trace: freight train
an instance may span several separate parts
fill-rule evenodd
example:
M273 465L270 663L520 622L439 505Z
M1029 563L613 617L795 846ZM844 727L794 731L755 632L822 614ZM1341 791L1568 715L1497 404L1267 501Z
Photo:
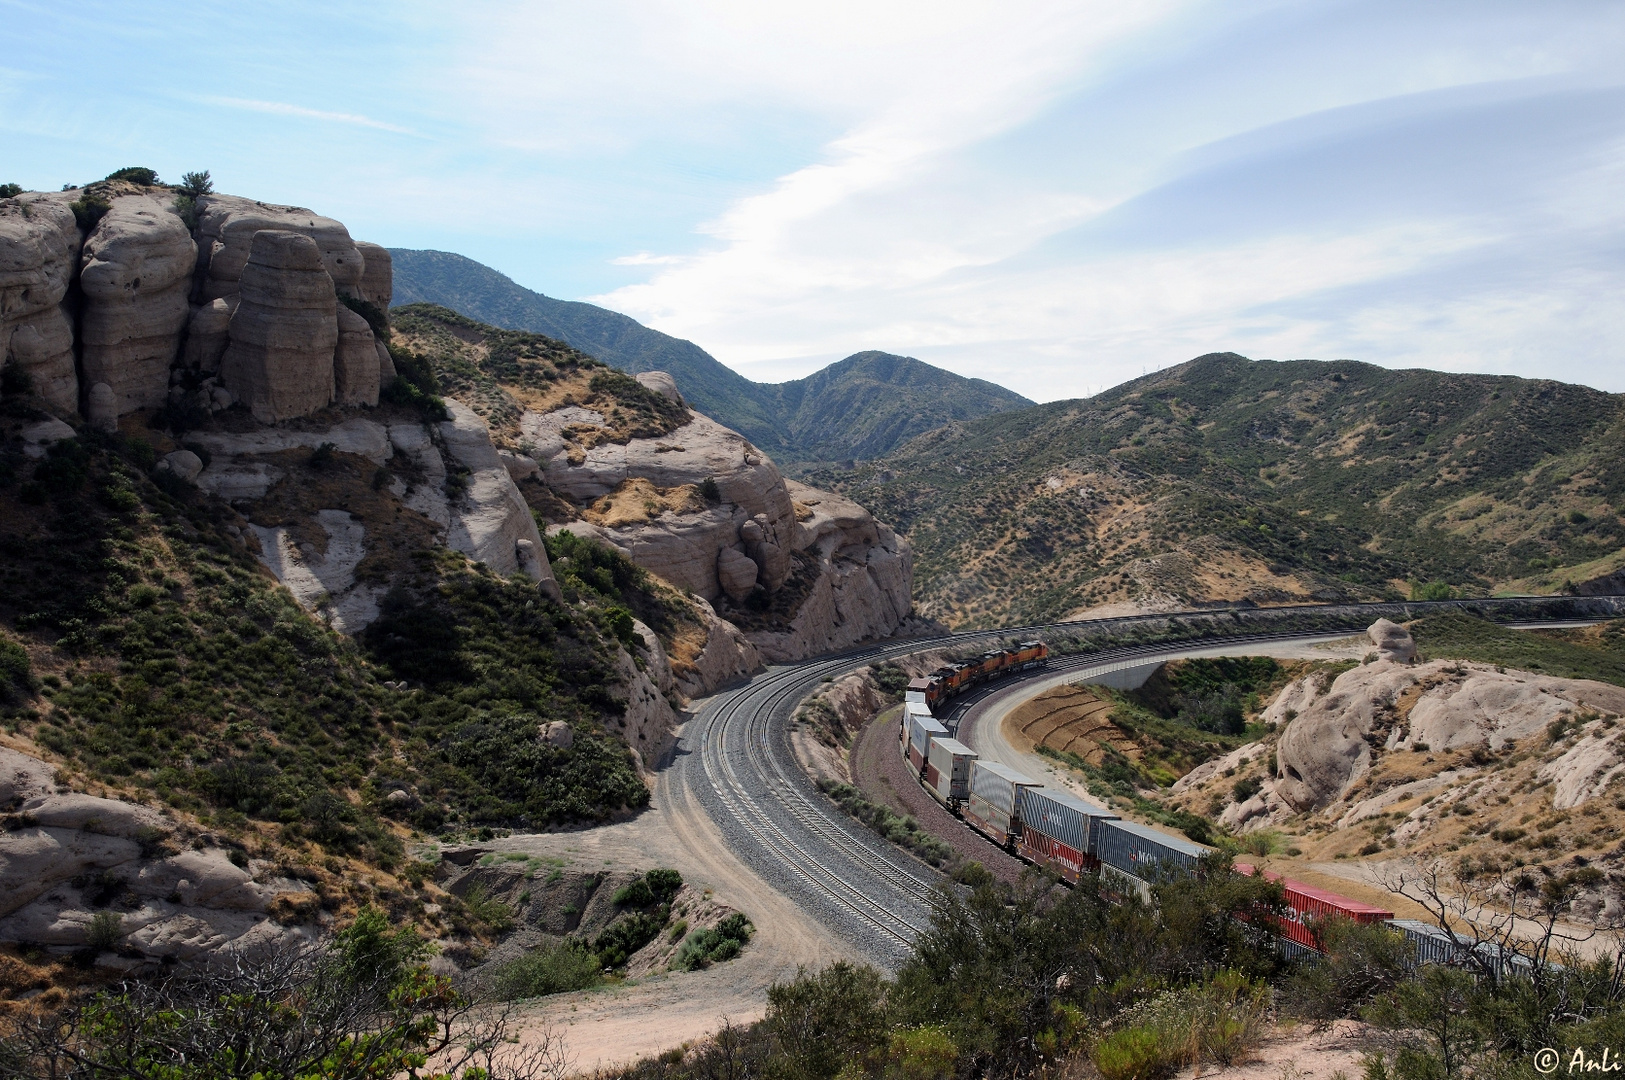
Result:
M1123 896L1132 891L1149 900L1150 886L1165 874L1194 871L1200 860L1214 849L1142 824L1124 821L1112 811L1030 778L1003 764L982 760L974 750L950 736L946 727L930 713L923 689L911 687L904 705L900 736L901 751L925 788L957 817L1000 847L1075 884L1086 874L1098 874L1109 891ZM1407 936L1425 963L1444 947L1422 933L1427 928L1394 919L1393 912L1263 870L1265 878L1281 882L1287 910L1276 929L1285 949L1295 954L1324 951L1318 928L1328 918L1341 917L1361 923L1384 922ZM1257 872L1250 864L1238 863L1234 868L1249 875Z
M916 693L934 716L942 716L954 698L974 686L992 679L1046 665L1050 652L1043 641L1025 641L1010 649L989 651L976 659L952 663L936 669L926 676L911 680L908 687L911 699Z

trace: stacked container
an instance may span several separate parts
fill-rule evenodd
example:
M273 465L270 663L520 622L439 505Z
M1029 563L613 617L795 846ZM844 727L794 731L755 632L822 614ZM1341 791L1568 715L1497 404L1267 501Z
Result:
M1393 920L1394 913L1269 871L1262 871L1265 878L1282 884L1288 911L1277 928L1281 936L1305 947L1320 951L1324 949L1317 926L1326 919L1340 917L1364 924ZM1236 863L1233 868L1240 873L1250 875L1255 873L1254 867L1247 863Z
M1101 822L1118 819L1116 814L1062 790L1036 787L1019 788L1020 838L1017 842L1017 852L1039 865L1053 867L1067 880L1077 882L1084 872L1094 870L1099 866L1095 854Z
M1145 882L1156 881L1161 873L1193 871L1198 860L1213 849L1144 825L1120 820L1106 820L1098 821L1098 840L1094 854L1102 863Z
M1023 789L1043 786L1039 782L1001 764L978 759L971 763L970 795L964 810L967 821L1001 845L1014 842L1019 831L1018 803L1019 793Z
M941 801L957 806L969 798L971 765L979 756L974 750L952 738L938 737L931 740L925 781Z
M934 738L947 737L947 728L928 714L922 715L915 714L910 717L910 737L907 757L914 768L923 771L926 767L930 741Z

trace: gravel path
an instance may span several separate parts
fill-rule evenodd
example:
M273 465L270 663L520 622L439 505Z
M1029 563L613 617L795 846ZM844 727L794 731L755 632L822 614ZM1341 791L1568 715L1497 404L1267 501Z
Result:
M966 857L978 861L998 878L1014 883L1025 868L1024 864L987 840L951 814L921 787L913 771L899 751L895 710L888 710L860 732L852 747L849 764L855 785L872 799L902 814L912 815L924 830L947 843Z

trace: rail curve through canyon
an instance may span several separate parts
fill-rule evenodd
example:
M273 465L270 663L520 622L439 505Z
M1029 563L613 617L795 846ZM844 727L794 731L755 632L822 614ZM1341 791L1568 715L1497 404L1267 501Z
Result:
M1052 657L1047 668L995 682L961 697L954 709L969 713L993 698L1021 692L1036 681L1096 679L1112 671L1256 644L1329 640L1360 632L1376 618L1410 618L1451 609L1465 609L1507 622L1618 617L1625 613L1625 597L1560 597L1456 602L1361 604L1206 612L1006 628L887 643L793 665L769 668L741 687L713 697L682 732L668 778L705 809L733 854L859 953L885 969L895 969L930 918L931 897L942 877L848 817L816 789L798 761L791 744L792 719L800 702L824 682L875 663L922 651L960 651L1014 636L1070 637L1113 633L1140 623L1175 621L1177 639ZM1188 619L1227 619L1227 632L1193 634Z

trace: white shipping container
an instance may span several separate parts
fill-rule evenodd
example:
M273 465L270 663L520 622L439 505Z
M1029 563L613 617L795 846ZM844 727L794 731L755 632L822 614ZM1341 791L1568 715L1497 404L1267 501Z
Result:
M1041 783L999 763L979 759L972 762L971 777L971 792L998 809L1007 817L1015 815L1017 807L1017 787L1043 787Z
M969 797L969 780L971 764L979 755L973 750L952 738L940 737L932 740L929 752L929 762L937 771L936 788L938 795L945 800L952 799L963 801Z
M1006 814L973 792L967 802L964 811L966 817L1001 844L1005 843L1011 830L1012 823L1010 815Z

